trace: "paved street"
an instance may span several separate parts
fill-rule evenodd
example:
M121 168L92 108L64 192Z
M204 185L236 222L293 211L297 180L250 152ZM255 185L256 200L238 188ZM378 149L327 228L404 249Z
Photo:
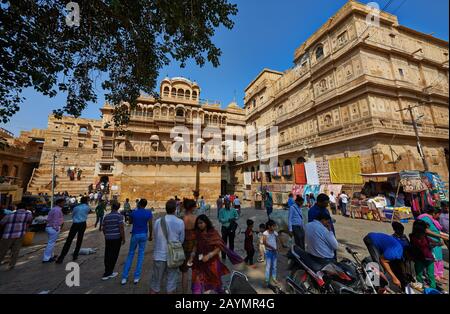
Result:
M15 269L10 271L6 270L6 265L0 266L0 293L62 293L66 294L75 293L93 294L98 293L126 294L139 293L148 293L152 262L152 254L153 242L147 245L141 282L137 286L130 282L125 286L120 286L120 277L105 282L100 279L103 273L103 258L104 242L102 233L94 229L95 215L91 214L88 222L88 226L83 244L83 248L98 248L97 253L86 256L80 256L78 261L81 269L81 278L80 287L67 287L65 283L66 272L64 264L60 265L52 264L42 264L41 260L46 240L46 233L37 233L33 246L22 249L20 257ZM348 246L360 252L364 256L368 255L362 239L369 232L373 231L391 233L390 224L345 218L336 215L336 233L340 244L339 257L348 257L344 246ZM264 280L264 264L257 264L256 268L249 268L244 265L234 269L240 270L247 274L253 286L261 293L272 293L272 291L263 288L262 284ZM258 225L266 220L266 215L264 211L249 209L244 209L239 222L243 232L245 228L245 222L249 217L255 221L255 230ZM127 226L127 242L121 251L116 270L121 273L128 249L131 226ZM287 260L285 256L286 250L281 251L278 265L280 282L286 276ZM239 234L235 242L235 250L242 256L246 256L243 248L244 234ZM58 254L61 250L71 222L67 222L54 253ZM446 247L444 251L446 275L448 278L448 252ZM217 228L216 210L212 210L209 215ZM411 231L412 223L406 226L406 235ZM64 262L71 262L70 253ZM74 249L75 241L70 249ZM226 276L223 281L229 280Z

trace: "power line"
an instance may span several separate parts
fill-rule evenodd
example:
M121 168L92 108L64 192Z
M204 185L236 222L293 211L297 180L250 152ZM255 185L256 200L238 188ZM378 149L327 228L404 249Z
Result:
M405 4L407 0L403 0L401 4L391 13L394 14L397 12L398 12L399 9Z

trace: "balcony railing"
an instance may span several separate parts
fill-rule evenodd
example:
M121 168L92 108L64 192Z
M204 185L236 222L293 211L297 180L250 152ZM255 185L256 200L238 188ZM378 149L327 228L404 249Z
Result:
M22 180L21 179L17 177L5 176L0 176L0 185L10 185L8 186L14 185L21 186L22 182Z

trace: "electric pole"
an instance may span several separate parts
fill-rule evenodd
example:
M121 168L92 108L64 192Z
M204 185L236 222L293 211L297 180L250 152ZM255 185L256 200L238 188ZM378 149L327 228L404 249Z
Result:
M414 117L413 110L416 107L411 107L411 105L408 105L408 107L404 109L397 111L405 111L405 110L409 111L412 122L413 127L415 132L417 144L417 148L422 160L425 171L429 171L429 167L424 153L423 150L420 139L417 125L416 121Z
M51 208L55 207L54 206L54 198L55 180L55 169L56 157L56 153L57 152L53 153L52 162L52 179L51 196Z

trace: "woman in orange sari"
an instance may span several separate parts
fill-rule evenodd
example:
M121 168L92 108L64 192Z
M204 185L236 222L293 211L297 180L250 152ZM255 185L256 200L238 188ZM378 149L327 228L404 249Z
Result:
M193 264L192 273L192 294L201 294L210 291L220 294L224 294L221 277L230 273L229 269L223 264L219 256L222 251L226 253L233 265L244 262L241 257L227 248L219 233L214 228L209 218L205 215L200 215L197 219L195 224L196 236L196 245L190 257L189 264Z

